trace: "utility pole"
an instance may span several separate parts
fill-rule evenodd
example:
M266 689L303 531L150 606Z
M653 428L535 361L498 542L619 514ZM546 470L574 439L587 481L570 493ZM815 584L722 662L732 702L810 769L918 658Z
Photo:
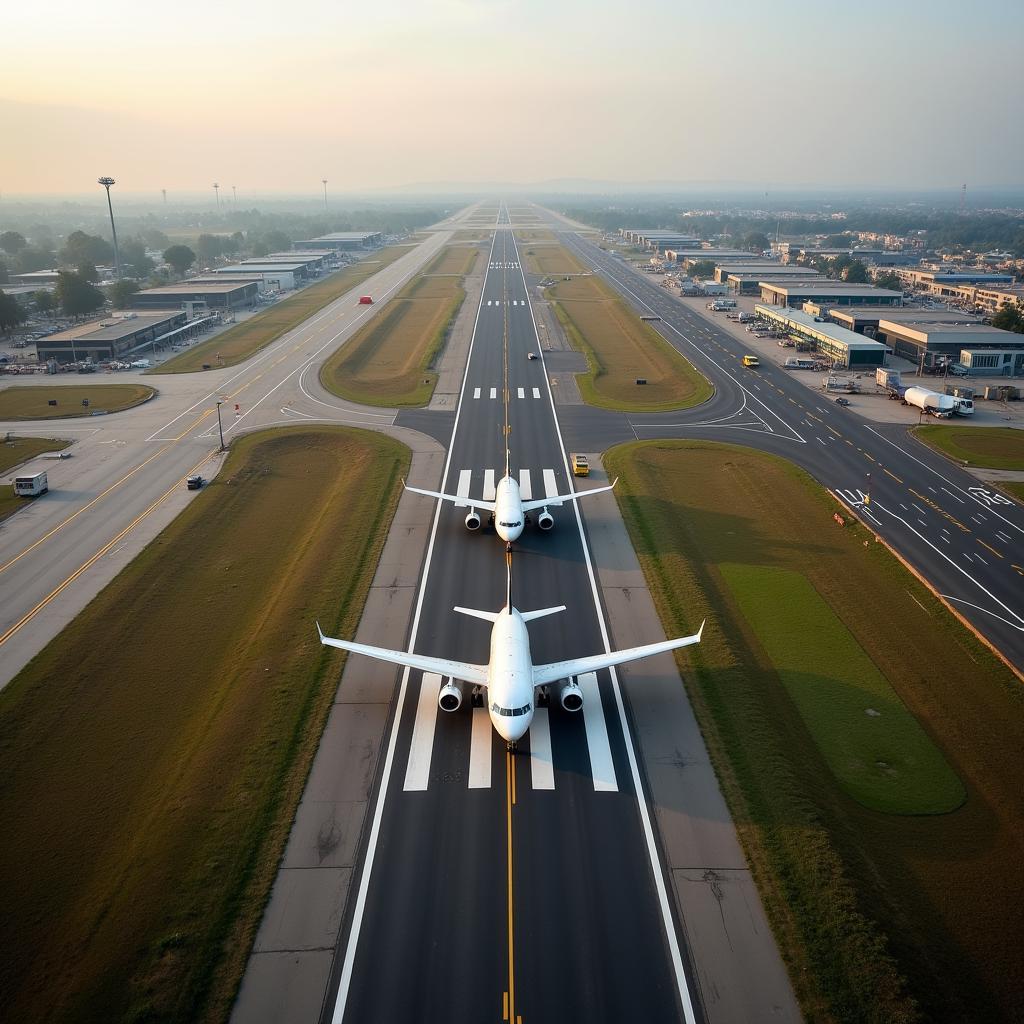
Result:
M325 214L328 210L327 187L327 179L322 179L322 181L324 192L324 198Z
M112 177L104 176L97 179L98 183L106 189L112 232L115 261L115 279L120 281L121 275L118 245L115 225L112 211L112 207L110 193L110 187L117 183Z
M233 199L233 203L237 205L237 195L236 186L232 184Z
M165 207L167 203L167 191L166 189L162 189L163 203Z
M215 181L212 186L215 192L217 206L219 207L219 184Z
M221 407L224 401L220 400L217 400L216 404L218 424L220 439L220 446L219 451L221 452L225 451L225 447L223 433L221 415Z

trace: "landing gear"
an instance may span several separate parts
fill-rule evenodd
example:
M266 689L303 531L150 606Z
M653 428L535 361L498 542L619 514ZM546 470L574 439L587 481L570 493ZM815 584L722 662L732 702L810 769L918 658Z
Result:
M511 755L517 753L518 745L517 741L507 741L507 750Z
M512 542L510 541L506 541L506 551L507 553L511 553L512 549Z

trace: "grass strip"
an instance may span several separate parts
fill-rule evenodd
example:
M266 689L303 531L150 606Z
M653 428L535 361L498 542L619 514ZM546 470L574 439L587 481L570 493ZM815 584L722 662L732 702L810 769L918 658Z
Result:
M145 372L153 374L187 373L201 370L205 364L221 367L235 365L254 355L390 264L411 250L411 245L397 245L384 248L277 303L200 344Z
M1024 470L1024 430L1010 427L983 427L952 425L927 425L913 428L914 435L934 450L958 462L965 462L977 467L1007 470Z
M967 796L959 779L847 628L802 573L773 566L722 563L718 568L732 595L766 653L817 748L844 790L865 806L883 812L905 814L932 814L953 811Z
M72 441L49 438L23 437L8 435L0 447L0 474L5 474L17 466L29 461L44 453L63 450L71 445ZM0 522L29 505L31 501L15 495L13 484L0 486Z
M438 376L431 368L443 347L466 294L461 282L463 274L470 272L479 254L475 249L445 247L426 269L411 280L383 311L357 331L321 368L320 378L325 388L341 398L362 404L389 407L424 406L430 401Z
M0 971L0 995L7 1020L206 1022L226 1020L339 678L339 664L318 645L314 621L349 636L356 628L410 460L407 449L382 435L352 429L299 427L238 438L220 475L0 693L0 808L7 837L0 847L0 878L6 898L0 937L5 954Z
M590 371L575 376L581 395L588 404L614 410L630 412L653 412L694 407L708 400L714 392L711 383L658 333L640 319L612 289L594 275L559 282L548 290L548 298L572 346L585 355ZM636 385L637 378L646 380L646 385Z
M0 420L14 420L19 421L68 418L122 411L137 406L150 399L157 393L154 388L139 384L91 384L75 385L56 384L50 385L13 386L0 390ZM51 407L50 401L57 403Z
M709 617L703 641L678 659L723 791L807 1020L844 1022L1005 1021L1019 1019L1024 997L1018 952L1024 942L1024 881L1020 838L1024 833L1024 792L1019 784L1019 753L1024 747L1024 695L1014 675L860 525L836 526L832 498L806 474L780 459L743 448L706 442L649 442L615 447L604 459L610 475L620 477L617 498L667 634L681 636ZM769 616L787 617L784 591L768 593L760 581L738 602L728 566L758 580L762 571L800 574L875 666L963 782L968 798L950 814L886 815L860 805L839 783L820 744L833 741L841 720L814 734L781 676L795 664L777 664ZM814 713L824 722L829 710L824 700ZM750 614L752 601L773 602ZM846 664L836 651L835 671Z

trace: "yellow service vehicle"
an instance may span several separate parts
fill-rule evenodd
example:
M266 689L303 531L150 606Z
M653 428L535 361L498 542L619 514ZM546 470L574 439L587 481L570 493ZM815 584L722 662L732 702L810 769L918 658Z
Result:
M754 368L759 367L759 360L757 356L748 354L744 356L742 361L744 366Z
M574 476L589 476L589 463L586 455L575 453L571 453L571 465Z

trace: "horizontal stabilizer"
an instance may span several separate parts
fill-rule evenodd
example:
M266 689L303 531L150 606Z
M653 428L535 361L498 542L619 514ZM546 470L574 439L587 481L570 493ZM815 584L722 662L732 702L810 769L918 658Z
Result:
M477 618L494 623L500 613L468 608L459 606L455 606L453 610L458 613L468 616Z
M520 612L521 617L524 622L529 622L539 618L559 613L566 610L566 606L561 606L553 607L527 612Z
M617 478L612 484L602 487L547 497L542 499L536 499L528 501L522 503L523 511L527 512L548 506L557 506L569 501L574 501L582 498L612 490L617 485Z
M694 635L629 649L542 665L534 666L534 686L541 686L571 676L576 676L586 672L596 671L692 645L700 642L705 622L702 622L700 630Z
M390 663L426 672L432 672L444 676L451 676L466 682L487 686L488 678L488 665L478 665L371 646L325 636L317 622L318 635L322 644Z

